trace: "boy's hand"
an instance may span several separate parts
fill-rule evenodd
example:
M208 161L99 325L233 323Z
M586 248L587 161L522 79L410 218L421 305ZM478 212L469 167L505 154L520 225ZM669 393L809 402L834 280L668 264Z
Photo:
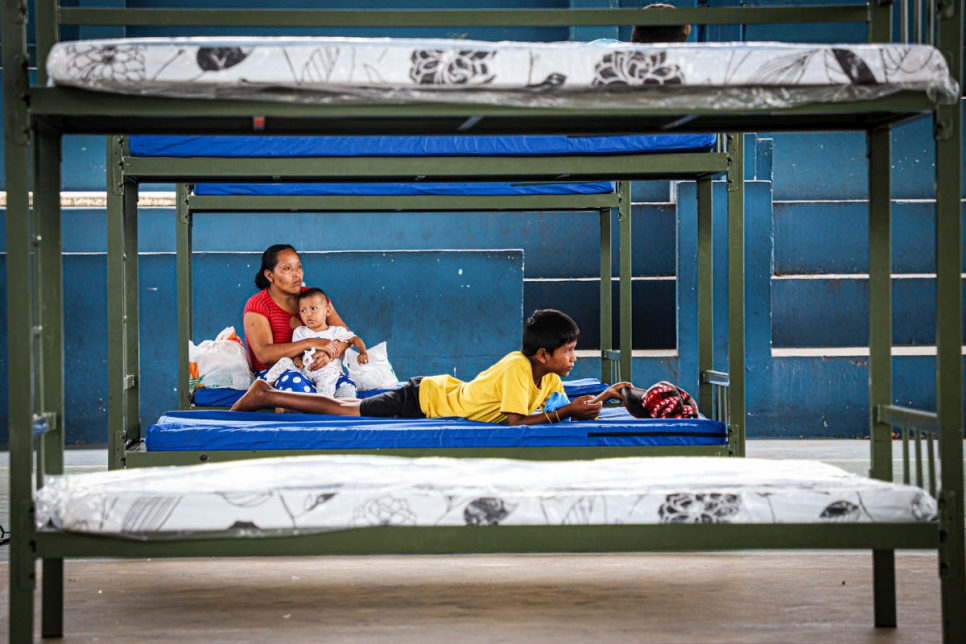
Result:
M600 395L598 399L605 402L610 399L619 399L623 405L624 402L623 392L622 390L626 388L633 387L633 384L629 382L620 382L611 386Z
M358 355L357 362L359 364L366 364L369 362L369 358L368 354L369 353L363 352Z
M602 406L602 402L594 400L593 396L585 395L578 397L563 407L558 410L562 417L569 417L575 420L587 420L596 418L600 413Z

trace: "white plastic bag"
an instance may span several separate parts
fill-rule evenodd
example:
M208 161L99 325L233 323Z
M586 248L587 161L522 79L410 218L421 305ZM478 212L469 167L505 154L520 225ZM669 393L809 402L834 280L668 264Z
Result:
M219 388L230 388L240 390L247 390L253 382L248 353L240 338L236 335L234 327L227 327L213 340L204 340L198 346L189 341L189 361L190 377L189 382L191 391L198 387Z
M358 352L351 346L345 352L344 361L349 374L349 378L355 382L359 390L385 389L393 387L398 380L388 357L386 342L382 342L367 349L369 360L367 364L358 364Z

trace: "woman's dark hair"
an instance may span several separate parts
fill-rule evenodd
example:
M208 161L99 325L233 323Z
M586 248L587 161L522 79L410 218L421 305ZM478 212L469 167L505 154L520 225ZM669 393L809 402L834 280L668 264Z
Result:
M579 340L579 329L576 323L567 315L557 310L550 309L536 310L524 324L521 352L528 357L533 357L541 347L551 353L565 344Z
M285 250L291 250L297 253L292 245L284 244L276 244L271 246L263 252L261 259L261 266L255 277L255 285L259 290L263 290L269 287L270 283L263 273L267 270L273 272L278 262L278 255Z

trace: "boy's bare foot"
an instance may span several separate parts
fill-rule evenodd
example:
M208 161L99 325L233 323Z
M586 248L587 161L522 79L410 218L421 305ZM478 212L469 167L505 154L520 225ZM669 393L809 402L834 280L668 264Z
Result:
M266 406L265 398L267 392L272 390L273 388L270 384L262 380L256 379L245 394L231 407L231 411L256 411Z

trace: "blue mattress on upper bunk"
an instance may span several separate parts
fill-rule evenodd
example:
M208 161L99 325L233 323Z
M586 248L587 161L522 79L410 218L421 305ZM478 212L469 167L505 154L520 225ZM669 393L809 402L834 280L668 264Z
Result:
M612 182L549 183L469 182L456 183L382 183L378 184L358 183L328 184L196 184L193 191L195 195L214 196L243 195L247 196L270 195L334 196L435 195L453 195L457 196L486 195L512 196L521 195L577 195L610 194L616 190L616 184Z
M314 136L308 137L286 136L198 136L142 135L129 137L130 155L141 157L220 157L243 158L446 156L534 156L597 155L675 152L707 152L714 148L716 138L715 134L663 134L657 135L593 136L582 137L555 135L511 136Z
M534 425L512 426L470 421L458 418L420 419L370 418L301 414L196 410L167 412L145 432L145 444L148 451L179 451L387 449L555 447L574 446L653 446L722 445L727 443L727 430L723 422L706 419L635 419L622 408L605 408L597 420Z

